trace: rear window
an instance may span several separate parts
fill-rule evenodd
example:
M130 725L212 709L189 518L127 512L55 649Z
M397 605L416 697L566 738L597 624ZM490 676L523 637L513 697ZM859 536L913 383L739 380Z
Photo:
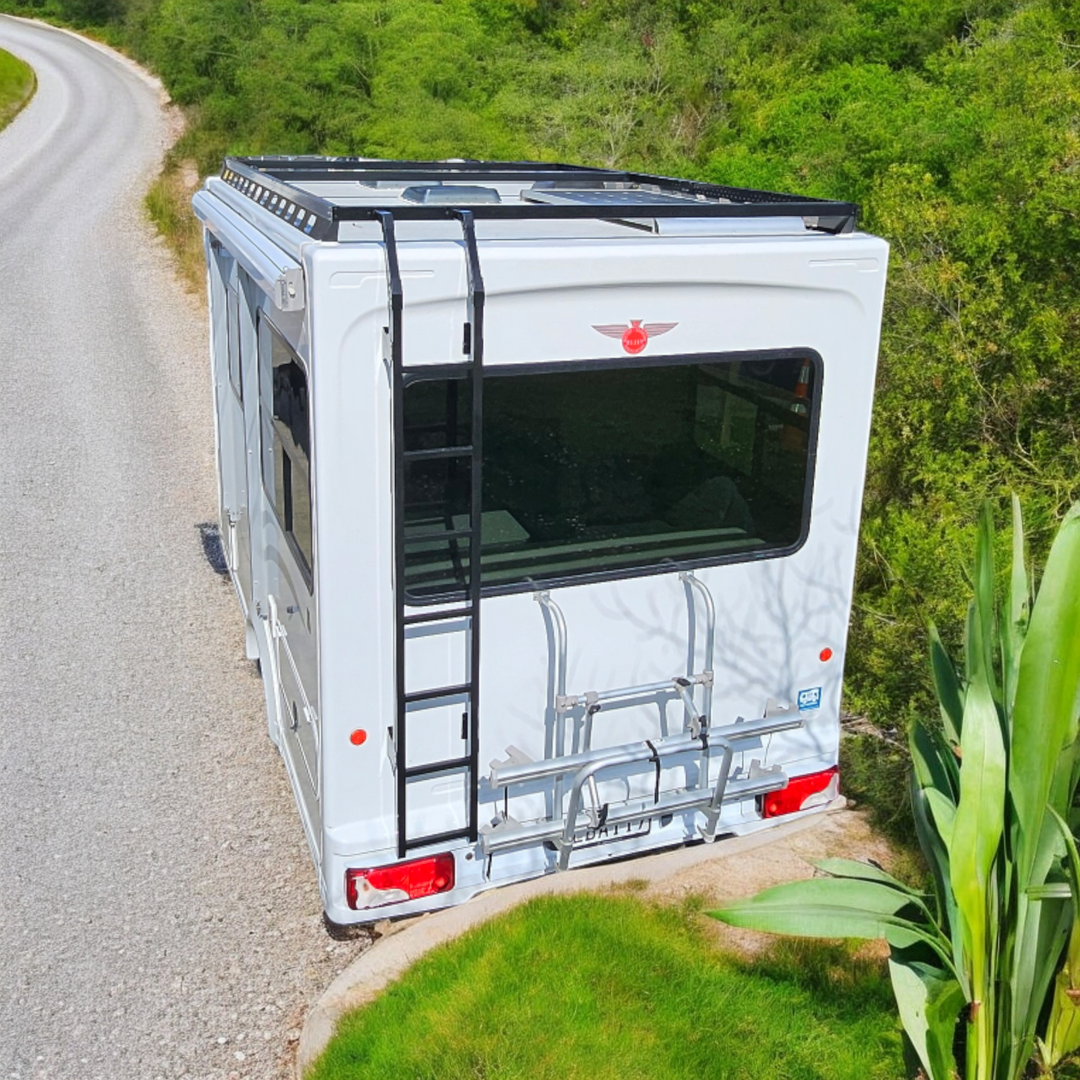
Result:
M675 361L556 365L525 369L489 368L484 375L482 580L485 591L512 591L576 579L621 576L787 552L800 545L808 528L821 361L813 352L713 357ZM470 464L467 455L408 461L405 476L406 588L412 600L442 599L462 594L468 585L469 539L439 536L469 526ZM411 380L404 393L405 448L429 450L470 444L471 388L466 377Z

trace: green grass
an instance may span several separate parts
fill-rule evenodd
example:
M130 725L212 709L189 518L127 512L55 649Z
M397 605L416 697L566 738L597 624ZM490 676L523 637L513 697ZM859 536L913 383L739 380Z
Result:
M36 78L32 69L22 61L0 49L0 130L7 126L29 100L36 87Z
M468 1080L646 1080L886 1080L905 1075L901 1043L888 982L880 962L856 958L844 947L783 940L752 965L721 952L706 933L704 915L692 904L680 908L660 907L626 895L540 898L428 954L369 1006L346 1017L308 1080Z
M149 217L172 248L176 257L178 270L190 289L197 293L205 290L206 268L201 225L192 210L192 197L199 184L199 177L192 163L179 160L169 155L164 167L146 195L145 206Z

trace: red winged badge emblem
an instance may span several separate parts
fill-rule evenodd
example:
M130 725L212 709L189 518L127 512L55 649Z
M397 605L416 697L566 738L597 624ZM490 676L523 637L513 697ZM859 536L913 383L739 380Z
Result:
M636 355L643 351L651 337L659 336L668 332L679 324L675 322L665 323L645 323L641 320L631 320L630 324L611 324L593 325L593 329L606 336L620 340L625 351L629 354Z

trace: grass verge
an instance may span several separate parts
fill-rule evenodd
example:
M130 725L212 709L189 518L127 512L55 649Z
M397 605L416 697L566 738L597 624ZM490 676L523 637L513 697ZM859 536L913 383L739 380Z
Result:
M888 981L880 960L861 958L844 947L782 940L751 964L719 950L708 933L699 906L664 907L628 895L541 897L428 954L370 1005L346 1017L308 1080L350 1080L367 1075L393 1080L457 1080L468 1077L490 1080L704 1080L758 1080L766 1076L795 1080L892 1080L905 1074L901 1042Z
M206 268L201 226L193 211L191 200L200 183L200 178L193 162L169 155L161 173L153 183L145 199L146 212L173 252L181 278L193 292L205 290Z
M28 102L36 89L36 77L31 67L7 52L0 50L0 130L7 126Z

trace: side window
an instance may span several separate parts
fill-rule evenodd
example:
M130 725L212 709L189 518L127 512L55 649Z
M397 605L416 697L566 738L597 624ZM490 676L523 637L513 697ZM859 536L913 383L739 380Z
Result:
M299 358L275 328L266 319L259 317L260 406L263 440L263 481L283 531L309 580L313 564L311 497L309 396L307 377Z
M228 366L230 383L239 401L243 404L243 387L241 375L241 360L239 298L236 289L229 288L227 292L227 304Z

